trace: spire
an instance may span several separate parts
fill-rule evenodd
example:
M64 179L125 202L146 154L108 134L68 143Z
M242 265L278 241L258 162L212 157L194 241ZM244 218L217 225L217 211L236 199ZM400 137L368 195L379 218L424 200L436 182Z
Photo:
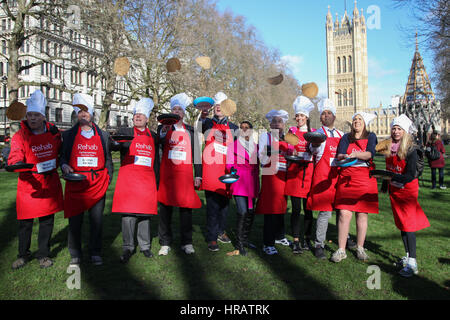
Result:
M355 0L354 3L354 7L353 16L354 18L358 18L359 16L359 12L357 6L357 0Z
M332 24L333 22L332 13L331 15L330 9L330 5L328 5L327 21L327 23Z
M339 28L339 24L338 13L336 13L336 17L335 26L337 28Z
M428 76L421 56L418 49L418 37L416 32L416 51L415 51L406 88L405 93L403 97L403 104L427 104L435 100L435 96Z

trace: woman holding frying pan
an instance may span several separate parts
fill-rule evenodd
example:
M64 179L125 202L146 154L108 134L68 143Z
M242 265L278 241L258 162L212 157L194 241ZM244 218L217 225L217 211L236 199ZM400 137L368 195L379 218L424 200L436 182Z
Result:
M403 114L394 119L391 125L391 140L386 149L383 153L386 155L386 170L394 173L391 181L389 185L389 194L396 227L401 231L401 235L406 253L399 263L402 268L399 273L402 277L410 277L418 273L418 268L416 258L416 239L415 232L430 226L429 222L425 214L418 201L419 186L416 169L417 168L418 150L414 143L411 133L414 129L413 122L405 115Z
M57 170L57 160L61 146L61 135L58 129L52 124L46 122L45 113L47 102L41 91L37 89L27 101L26 120L22 121L20 130L13 136L8 160L8 164L15 165L22 163L32 164L32 168L25 172L20 172L17 187L16 207L19 224L18 240L19 244L19 252L18 259L13 263L12 268L17 269L21 268L31 259L30 248L34 217L39 219L38 251L37 256L41 268L51 267L53 263L49 257L50 251L50 240L54 224L54 214L63 210L63 197L62 188Z
M309 114L314 108L314 104L305 96L298 96L293 105L297 126L289 128L289 132L294 134L299 138L299 142L294 148L294 154L302 159L302 163L291 162L288 167L287 174L287 178L285 190L285 195L291 197L292 210L291 219L292 236L294 241L292 247L293 253L297 254L302 253L302 246L304 250L310 250L311 245L312 227L313 218L312 211L306 209L306 204L311 185L313 170L312 154L309 151L307 142L303 136L306 132L316 131L310 129ZM304 212L304 238L301 246L300 241L300 212L303 204Z
M357 258L364 261L369 259L363 247L367 230L368 213L378 213L378 191L376 179L369 176L369 170L374 168L372 160L375 154L375 149L377 142L377 138L375 134L367 131L367 126L377 116L363 112L353 114L351 132L344 134L339 143L337 154L338 164L344 162L343 167L339 171L339 177L336 185L335 204L335 208L340 210L338 221L338 241L339 249L332 255L331 260L334 262L339 262L347 257L345 251L349 230L350 223L352 218L352 212L355 212L356 217L357 235Z

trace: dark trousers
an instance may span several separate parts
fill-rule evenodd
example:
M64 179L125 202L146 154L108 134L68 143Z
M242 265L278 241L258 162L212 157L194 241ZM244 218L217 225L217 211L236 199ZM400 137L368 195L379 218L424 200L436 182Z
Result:
M292 234L293 238L300 238L301 234L301 229L300 214L303 203L304 215L304 238L311 239L312 235L312 231L313 215L311 210L307 210L306 207L307 199L305 198L291 197L292 211L290 219ZM280 240L285 238L285 223L284 219L283 219L276 234L276 240Z
M159 221L158 232L159 238L159 242L161 246L171 246L173 239L173 235L171 226L173 207L160 204ZM181 245L192 244L192 208L179 208L180 222L180 227Z
M436 187L436 170L438 169L439 173L439 186L443 186L444 184L444 168L436 168L432 168L431 169L432 187Z
M105 204L105 196L92 207L88 210L89 216L90 231L89 244L89 256L101 256L102 238L102 221ZM82 258L82 228L84 213L84 212L76 216L69 218L69 222L68 245L70 254L72 258Z
M416 258L416 240L415 233L413 232L403 232L402 230L401 234L403 243L404 243L405 250L409 255L410 258Z
M207 227L206 240L207 242L216 241L218 236L224 232L226 228L226 224L228 213L229 199L225 196L223 196L217 193L209 191L205 191L206 202L207 204L206 229Z
M137 222L137 240L141 251L149 250L151 245L151 239L150 216L122 215L122 228L123 246L123 250L135 251L135 244L136 224Z
M53 230L54 224L54 214L38 218L39 220L38 245L38 251L35 258L41 258L48 257L50 253L50 241ZM25 220L18 220L19 226L18 234L19 244L19 253L18 257L22 258L30 255L30 249L32 233L33 223L34 219L27 219Z
M264 217L263 238L263 242L265 246L274 246L275 244L276 236L279 235L279 230L281 230L284 220L285 215L283 214L265 214Z

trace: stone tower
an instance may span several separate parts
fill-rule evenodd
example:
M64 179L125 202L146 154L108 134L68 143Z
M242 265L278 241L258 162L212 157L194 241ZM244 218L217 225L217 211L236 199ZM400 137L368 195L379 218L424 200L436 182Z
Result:
M362 11L359 13L355 0L355 4L352 21L348 16L346 10L340 22L337 14L334 22L329 7L326 19L327 67L328 97L333 100L337 108L337 123L341 124L351 120L352 115L357 111L367 110L368 106L368 77L366 21Z

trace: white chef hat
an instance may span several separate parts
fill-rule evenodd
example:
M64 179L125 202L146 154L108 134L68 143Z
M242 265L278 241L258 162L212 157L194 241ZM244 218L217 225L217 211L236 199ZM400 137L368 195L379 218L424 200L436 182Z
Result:
M327 98L325 99L320 100L318 104L319 114L321 114L326 110L331 111L336 117L336 108L332 100Z
M285 123L288 121L289 117L289 115L287 111L283 110L277 110L273 109L267 113L265 117L270 122L272 122L272 120L274 117L278 117L282 118L283 122Z
M150 98L142 98L135 104L133 112L134 115L138 113L145 115L148 119L151 112L154 107L154 103L152 99Z
M415 127L413 123L405 114L401 114L401 115L393 119L393 120L391 123L391 128L396 125L399 126L408 133L412 133L415 131Z
M75 111L77 115L81 110L80 106L84 106L87 108L87 112L89 112L93 117L94 111L94 101L93 97L87 94L81 93L74 94L72 105L73 104Z
M303 114L308 117L309 117L309 113L314 109L314 105L311 101L311 100L304 96L298 96L295 100L293 104L293 107L295 114Z
M217 105L224 101L224 100L228 99L227 95L226 94L222 92L218 92L214 97L214 101L215 105Z
M188 106L192 103L192 99L185 93L181 93L176 95L171 98L170 103L171 108L172 110L175 106L179 106L182 107L184 111L186 110L187 106Z
M45 109L47 105L47 102L43 93L38 89L32 93L30 97L26 102L27 110L26 112L37 112L41 114L45 117Z
M372 120L373 121L376 117L376 115L374 114L363 112L356 112L352 117L352 121L353 121L356 115L360 115L363 119L366 126L368 126Z

